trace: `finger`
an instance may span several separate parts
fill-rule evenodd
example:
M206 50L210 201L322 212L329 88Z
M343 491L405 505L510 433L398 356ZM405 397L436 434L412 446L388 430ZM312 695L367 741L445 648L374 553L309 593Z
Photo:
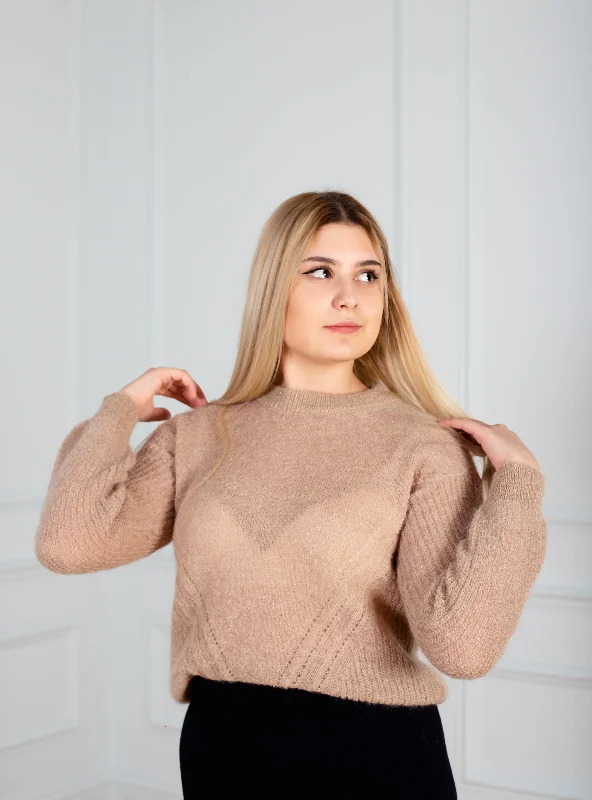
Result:
M188 397L191 402L196 401L203 404L207 404L207 400L202 389L186 370L179 369L170 370L172 377L182 388L182 393Z
M485 427L489 428L490 426L482 421L471 418L447 418L438 420L440 424L462 429L472 434Z
M192 394L184 383L179 386L176 384L161 393L193 408L202 405L208 405L208 401L200 395Z
M185 376L181 374L180 370L169 371L166 382L161 393L178 401L191 406L191 389Z
M153 412L148 421L152 422L155 421L167 420L171 417L171 413L165 408L155 408L154 412Z
M190 401L187 396L173 388L174 389L168 389L163 391L162 394L167 397L174 399L181 403L190 407L192 407L196 404Z
M490 426L480 421L469 418L450 418L448 419L438 420L441 427L449 429L458 429L459 435L473 441L482 446L487 438L487 430Z

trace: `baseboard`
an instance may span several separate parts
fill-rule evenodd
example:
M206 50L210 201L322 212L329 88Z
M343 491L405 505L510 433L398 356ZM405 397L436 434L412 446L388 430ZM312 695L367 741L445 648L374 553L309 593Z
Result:
M44 793L29 796L27 800L116 800L114 783L110 777L96 775L86 780L73 783L65 784L60 787Z
M128 778L113 781L111 787L114 794L108 800L182 800L182 791L175 792L165 788L152 786Z
M182 800L182 793L145 784L140 781L128 777L116 779L102 779L65 786L51 792L36 796L33 800Z

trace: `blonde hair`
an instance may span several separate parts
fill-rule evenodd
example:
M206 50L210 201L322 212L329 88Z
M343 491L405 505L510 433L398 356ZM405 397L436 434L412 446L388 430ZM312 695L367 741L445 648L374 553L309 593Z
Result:
M223 424L223 415L227 406L255 399L272 387L280 374L286 312L293 282L319 228L325 224L336 223L361 226L367 233L383 266L385 276L383 320L376 341L369 351L354 361L353 372L369 388L379 381L405 401L439 418L469 416L436 379L427 362L394 278L387 242L381 228L370 212L350 194L337 191L309 191L290 197L279 205L264 224L257 243L249 278L235 366L227 389L221 397L210 402L221 405L216 419L224 444L222 456L207 477L214 473L228 453L228 437ZM483 448L463 431L448 428L472 454L483 458L482 478L484 489L489 489L494 469Z

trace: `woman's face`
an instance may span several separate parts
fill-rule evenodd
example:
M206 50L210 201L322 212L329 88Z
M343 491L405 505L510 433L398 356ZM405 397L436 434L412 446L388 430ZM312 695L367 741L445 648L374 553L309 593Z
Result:
M370 350L378 335L382 319L384 274L379 259L365 230L359 226L331 223L320 228L304 261L300 264L288 305L284 339L284 348L290 358L311 360L320 365L338 362L352 362ZM345 321L352 321L360 325L350 333L334 330L329 327Z

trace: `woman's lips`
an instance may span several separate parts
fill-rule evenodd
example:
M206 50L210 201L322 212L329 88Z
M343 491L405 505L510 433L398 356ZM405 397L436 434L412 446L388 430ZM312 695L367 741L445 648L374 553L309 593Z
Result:
M329 330L336 332L343 333L353 333L359 330L361 326L357 325L334 325L332 326L324 326Z

